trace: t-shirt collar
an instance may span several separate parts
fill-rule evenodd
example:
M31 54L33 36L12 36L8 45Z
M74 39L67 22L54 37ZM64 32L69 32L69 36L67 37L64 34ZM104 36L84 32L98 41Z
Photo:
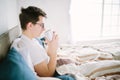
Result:
M33 39L28 38L26 35L22 34L21 38L28 42L29 44L29 42L33 42Z

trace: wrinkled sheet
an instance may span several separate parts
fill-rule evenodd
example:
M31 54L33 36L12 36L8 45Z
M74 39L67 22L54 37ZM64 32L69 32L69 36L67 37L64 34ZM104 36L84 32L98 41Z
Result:
M105 43L88 44L90 45L86 44L83 45L79 44L66 44L62 45L58 51L57 63L57 67L56 69L60 75L69 73L74 75L76 76L76 80L120 80L120 63L119 65L120 57L120 43L118 42L107 42ZM89 73L93 74L92 76L85 75L88 73L89 75ZM98 69L97 70L98 66L100 69ZM102 72L101 68L102 69L104 69ZM116 65L112 65L115 64L116 62ZM83 66L84 64L84 68ZM96 70L94 70L95 68ZM93 70L93 72L91 71ZM107 65L109 66L106 66ZM84 69L85 68L87 69ZM110 69L107 69L108 68ZM96 71L96 74L95 72ZM116 75L118 76L115 76Z

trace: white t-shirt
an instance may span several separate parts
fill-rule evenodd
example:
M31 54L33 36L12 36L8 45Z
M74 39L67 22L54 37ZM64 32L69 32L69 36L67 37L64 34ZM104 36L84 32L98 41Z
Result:
M46 60L47 64L49 61L49 57L46 52L42 45L40 45L38 41L36 39L32 39L32 40L27 37L28 36L22 35L21 38L19 38L15 40L14 41L11 47L14 47L19 53L20 51L20 53L23 57L28 65L34 72L36 74L34 69L34 65L35 65L42 62L42 61Z

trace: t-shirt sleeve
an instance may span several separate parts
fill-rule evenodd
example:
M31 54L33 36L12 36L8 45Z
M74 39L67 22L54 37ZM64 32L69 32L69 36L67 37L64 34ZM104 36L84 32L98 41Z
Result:
M30 54L32 61L33 65L35 65L41 63L42 61L46 61L48 63L50 58L49 57L46 52L44 48L40 48L40 47L33 46L30 50Z

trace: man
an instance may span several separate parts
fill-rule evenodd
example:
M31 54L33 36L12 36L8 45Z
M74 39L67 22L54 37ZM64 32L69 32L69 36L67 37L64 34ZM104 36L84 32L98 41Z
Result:
M47 46L48 44L47 51L45 51L45 50L39 43L35 38L39 37L44 30L45 30L44 23L44 18L46 17L46 13L39 8L33 6L29 6L29 7L25 9L23 8L22 7L21 12L19 16L20 20L21 27L22 31L22 35L20 40L17 42L17 46L16 46L23 57L31 69L38 75L44 77L48 77L53 76L55 71L56 65L56 58L57 54L56 54L58 46L58 36L54 33L53 32L53 37L51 41L47 40Z

